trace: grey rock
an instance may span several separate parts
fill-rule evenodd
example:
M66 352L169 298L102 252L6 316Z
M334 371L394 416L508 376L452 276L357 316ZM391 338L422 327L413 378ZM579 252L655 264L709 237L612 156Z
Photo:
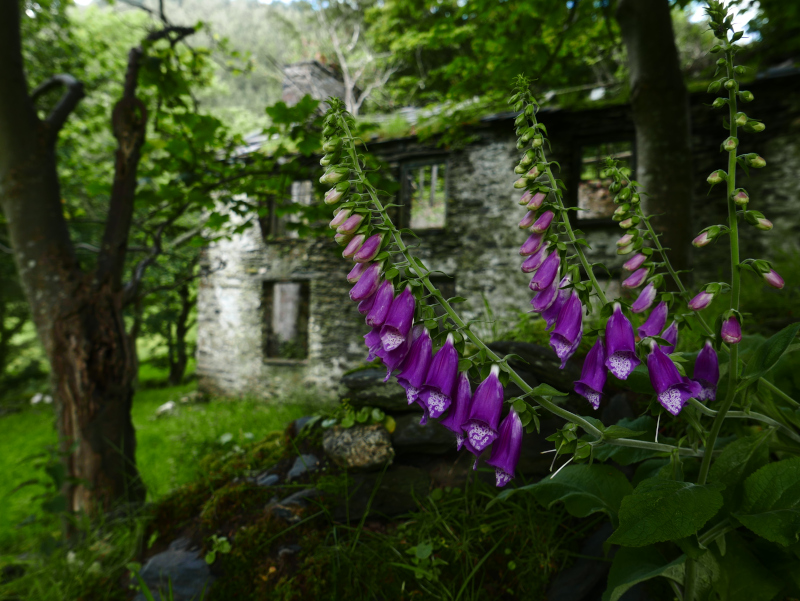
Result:
M308 472L315 471L319 468L319 460L314 454L303 454L297 457L292 467L287 474L287 482L289 482L300 477Z
M279 558L285 555L293 555L300 551L303 548L299 545L293 544L287 545L282 545L278 550L277 554Z
M200 599L202 594L207 594L209 587L215 579L204 559L200 557L200 550L196 548L191 549L191 543L188 539L182 538L172 542L168 550L151 557L140 573L142 578L156 601L166 601L171 585L173 601L187 601ZM133 601L146 601L144 594L140 592Z
M271 474L264 472L266 473L259 474L255 479L255 483L257 486L264 487L275 485L279 482L280 478L277 474Z
M440 454L455 450L456 446L454 433L440 425L436 420L430 420L424 425L420 425L421 412L405 414L396 417L396 426L391 438L393 446L398 455L414 453L427 454Z
M417 508L416 500L424 497L429 492L431 477L425 470L410 466L395 466L383 472L379 472L355 474L350 477L347 492L347 503L343 497L336 503L332 513L335 520L359 520L366 514L373 515L393 516L409 512Z
M340 466L349 470L370 471L381 469L387 462L391 462L394 456L394 452L389 434L381 424L357 425L346 429L339 426L335 426L325 431L323 438L323 447L327 457Z
M405 391L393 378L388 382L384 382L385 370L381 369L366 369L347 374L341 378L338 393L340 399L348 398L351 405L356 408L364 406L377 407L389 413L407 412L415 408L408 405Z
M279 502L279 505L284 506L296 505L302 507L306 507L308 504L307 499L311 499L316 497L320 494L318 490L314 488L309 488L294 493Z

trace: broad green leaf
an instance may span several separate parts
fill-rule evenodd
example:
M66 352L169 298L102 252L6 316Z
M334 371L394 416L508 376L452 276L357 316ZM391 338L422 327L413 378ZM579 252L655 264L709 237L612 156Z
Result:
M742 524L763 538L786 546L796 543L800 538L800 458L794 458L769 464L761 468L745 480L744 489L743 511L735 516Z
M746 542L734 533L729 533L727 537L726 552L724 556L714 552L716 561L719 565L719 575L717 581L713 583L713 587L719 595L720 599L728 601L771 601L781 590L782 586L779 579L751 553Z
M710 481L725 484L725 489L722 493L726 507L731 511L735 510L740 506L743 493L744 481L754 472L768 463L769 455L767 440L768 432L764 432L736 440L725 448L712 465L710 472Z
M545 396L568 396L569 393L559 391L551 386L543 383L536 386L531 392L532 395Z
M684 563L687 557L683 555L668 563L653 546L635 549L629 548L620 548L615 556L609 573L607 589L603 595L602 601L616 601L621 598L628 589L641 582L660 576L666 577L682 584L684 576Z
M631 494L622 500L619 515L619 526L609 539L609 542L625 546L640 547L659 542L687 537L695 533L720 510L724 501L719 491L723 485L701 485L658 478L643 480Z
M630 494L633 489L623 474L613 467L605 465L595 464L591 465L574 465L566 467L553 477L548 477L534 484L505 491L499 495L494 502L508 498L512 494L519 491L528 491L541 504L549 508L558 502L563 502L569 513L577 517L584 517L597 512L606 513L615 524L620 505L625 496Z
M796 323L788 326L774 335L759 346L748 363L744 373L744 378L750 380L759 378L771 370L781 357L792 344L800 330L800 323Z

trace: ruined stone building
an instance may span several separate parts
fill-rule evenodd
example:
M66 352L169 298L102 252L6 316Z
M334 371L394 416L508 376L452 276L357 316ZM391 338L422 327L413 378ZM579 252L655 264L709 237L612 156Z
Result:
M219 393L265 395L286 385L330 386L346 371L366 359L363 337L368 330L347 295L350 287L344 278L350 267L330 239L299 239L282 233L279 219L227 240L216 242L204 251L206 265L224 263L224 269L210 270L201 282L198 299L197 371L202 389ZM466 319L485 318L487 305L495 316L495 331L507 330L518 314L529 309L528 278L519 271L518 247L527 235L516 227L522 215L513 185L518 158L512 112L487 116L470 127L474 142L452 151L410 137L373 141L368 148L387 163L400 184L397 201L401 226L412 228L419 237L416 251L429 268L443 273L437 279L446 296L463 296L469 301L459 306ZM591 245L590 260L603 262L612 269L606 286L618 286L620 259L615 253L620 231L610 217L614 205L597 171L608 154L635 169L634 125L627 104L607 105L579 110L543 107L539 120L546 124L553 147L550 156L560 163L568 203L585 210L573 213L575 221ZM744 182L754 205L775 223L775 230L763 236L744 228L744 256L762 256L777 248L798 249L800 194L800 73L767 73L749 85L757 100L746 108L749 116L767 121L767 131L742 141L767 158L770 168L752 174ZM725 220L724 192L716 188L710 195L705 179L712 170L723 167L719 147L725 137L720 112L709 111L705 92L691 95L695 188L692 219L695 231ZM697 270L712 279L728 264L726 244L704 249ZM321 72L325 76L319 98L335 93L331 72L316 63L308 63L310 72L295 73L288 94L297 97L295 86ZM303 203L314 202L311 181L299 181L292 186L292 200Z

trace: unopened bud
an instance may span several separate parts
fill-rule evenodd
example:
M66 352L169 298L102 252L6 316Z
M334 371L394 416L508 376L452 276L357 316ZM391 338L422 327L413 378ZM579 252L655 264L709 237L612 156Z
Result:
M322 150L326 153L330 153L335 152L341 149L342 145L342 139L338 137L334 137L327 140L323 143Z
M784 287L785 283L783 279L775 270L770 268L769 271L762 273L762 276L766 283L771 286L778 289L782 289Z
M746 130L755 133L759 133L765 130L767 128L763 122L755 121L749 121L745 127Z
M538 177L543 174L546 168L543 164L537 164L531 169L527 173L526 177L530 179L534 179Z
M619 191L618 198L622 201L626 201L630 199L631 191L629 187L626 187Z
M749 201L749 196L745 189L740 188L735 190L732 197L733 201L739 206L746 206Z
M528 184L528 180L525 178L520 178L514 182L514 188L517 189L524 189Z
M365 239L365 234L359 234L354 236L346 246L342 254L343 258L352 258L356 254L363 244Z
M647 268L640 268L622 282L622 287L625 288L632 289L637 288L642 285L646 281L649 271Z
M522 206L526 206L531 200L533 196L533 192L529 190L526 190L524 194L520 197L518 204Z
M533 211L528 211L521 221L520 221L518 225L520 229L526 229L532 226L536 219L536 213Z
M630 208L630 204L626 203L621 205L615 209L614 214L615 216L624 217L629 212Z
M763 217L761 217L756 219L755 227L760 230L764 231L768 231L773 229L773 223L769 220Z
M347 246L353 237L353 233L347 234L341 233L337 233L334 237L334 239L339 246Z
M623 268L628 271L635 271L644 264L647 260L647 256L642 253L638 253L632 257L625 263L624 262Z
M718 53L722 51L723 49L723 47L721 45L717 44L718 45L714 45L709 51L711 53Z
M693 240L692 244L696 247L702 247L707 245L711 242L718 237L721 232L721 228L718 226L713 226L708 228L702 232Z
M754 95L749 91L740 91L739 93L738 91L738 96L741 101L746 103L750 102L754 100Z
M520 162L521 165L528 166L535 160L535 153L533 150L529 149L523 156Z
M320 183L332 185L332 184L336 184L345 178L349 173L349 169L344 167L338 167L327 171L324 175L320 177Z
M632 243L625 246L621 247L617 249L617 255L625 255L629 254L635 250L635 243Z
M766 162L764 158L756 154L748 154L746 160L748 165L752 168L762 168L766 166Z
M741 326L735 315L732 315L724 320L721 329L721 337L723 341L729 344L736 344L740 342L742 338Z
M552 222L554 217L554 213L548 210L543 213L536 221L530 229L535 233L542 233L546 231L550 226Z
M729 79L725 82L724 86L728 91L737 87L737 82L733 79Z
M324 155L320 161L320 166L327 166L334 163L338 162L339 158L340 158L341 154L337 152L329 153Z
M748 121L748 118L746 114L742 112L738 112L735 116L735 120L736 125L740 126L744 126Z
M337 203L350 188L350 182L341 182L327 192L324 198L324 202L329 205Z
M534 194L529 203L526 205L529 210L535 210L541 207L543 203L546 198L546 194L540 192L536 192L538 193Z
M364 219L364 214L355 214L347 218L344 223L337 228L337 233L344 234L353 234L357 231Z
M722 170L717 170L708 175L707 182L712 185L719 184L727 180L727 174Z
M699 311L704 309L708 307L711 303L714 297L714 295L706 291L702 291L693 298L688 304L688 308L693 311Z
M635 234L629 233L621 237L616 243L616 247L622 247L627 245L631 243L635 240Z
M707 89L708 94L709 93L716 93L720 90L721 86L721 82L717 80L710 83Z
M533 137L532 144L533 148L538 148L542 146L544 141L543 136L540 134Z
M334 217L329 224L330 229L336 229L341 225L350 217L351 213L350 209L341 209L335 213Z
M528 127L522 135L520 139L524 142L528 142L536 133L536 129L532 127Z
M620 227L624 229L628 229L637 224L634 223L634 219L633 217L629 217L629 218L623 220L619 222Z
M528 169L527 165L524 165L521 163L514 168L514 173L520 175L525 174Z
M714 100L715 101L711 104L712 108L721 108L724 106L728 103L728 99L720 97L719 97Z
M735 151L738 146L738 139L734 137L728 137L722 144L722 150L729 152Z

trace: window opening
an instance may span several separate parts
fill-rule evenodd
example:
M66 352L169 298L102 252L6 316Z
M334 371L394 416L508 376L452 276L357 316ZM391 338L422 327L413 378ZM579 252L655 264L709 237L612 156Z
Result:
M308 334L310 287L309 282L264 282L262 292L263 326L263 349L265 358L274 358L300 360L308 357Z
M435 229L440 229L445 226L447 195L447 162L438 162L434 163L404 165L403 170L405 180L403 184L404 196L403 203L405 207L409 227L416 230Z
M312 183L309 179L292 182L287 199L282 202L280 198L273 195L262 201L262 206L265 205L264 216L259 219L264 239L289 238L298 238L298 231L293 228L287 228L288 223L300 223L300 215L291 211L291 205L310 206L314 200L314 192Z
M613 202L614 195L607 189L612 182L611 178L600 178L600 172L605 168L605 161L606 157L612 157L619 161L619 167L628 178L632 175L633 161L633 143L629 141L621 141L582 146L581 153L580 175L578 185L578 209L577 216L578 220L606 219L611 217L616 207Z

